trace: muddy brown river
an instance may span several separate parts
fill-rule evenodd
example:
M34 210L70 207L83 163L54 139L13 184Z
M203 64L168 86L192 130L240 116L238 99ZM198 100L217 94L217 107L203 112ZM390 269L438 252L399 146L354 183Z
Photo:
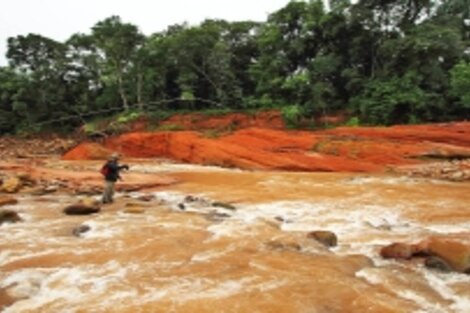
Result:
M386 174L298 173L245 171L161 163L140 162L131 168L133 172L171 176L181 183L143 191L117 194L116 203L104 207L100 214L80 217L66 216L61 212L65 206L77 200L77 196L61 193L40 196L18 195L19 204L11 207L20 213L25 221L0 227L0 286L3 296L17 299L3 313L48 312L231 312L368 313L407 312L425 313L470 312L470 275L440 272L425 268L422 260L402 261L381 259L379 249L393 242L417 242L431 235L444 234L466 237L470 234L470 184L411 178ZM307 233L316 230L333 231L338 237L338 246L330 249L307 237ZM94 169L100 166L93 162L63 162L54 166ZM92 229L79 237L72 236L72 228L87 224ZM214 201L231 203L237 210L211 206ZM136 200L143 194L156 196L149 203ZM139 207L138 214L124 212L130 207ZM193 201L184 201L189 194Z

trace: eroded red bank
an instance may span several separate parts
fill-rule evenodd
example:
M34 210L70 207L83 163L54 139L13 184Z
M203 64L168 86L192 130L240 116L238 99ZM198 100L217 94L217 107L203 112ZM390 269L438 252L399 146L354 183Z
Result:
M470 158L470 122L426 125L371 128L360 127L356 128L344 127L321 131L291 131L279 129L279 123L274 123L272 128L268 128L270 122L257 117L256 124L240 121L238 125L250 127L225 133L221 132L208 134L207 131L139 132L128 133L106 140L103 145L89 142L84 142L64 155L62 159L69 160L102 159L107 157L111 151L117 151L127 157L146 158L165 158L188 163L248 169L302 171L341 171L364 172L381 171L390 166L395 166L419 164L430 158ZM230 119L226 117L210 119L204 122L208 126L217 128L217 121L222 121L220 127L225 128ZM278 118L268 115L269 120ZM178 118L187 123L187 119ZM261 125L266 127L251 127Z

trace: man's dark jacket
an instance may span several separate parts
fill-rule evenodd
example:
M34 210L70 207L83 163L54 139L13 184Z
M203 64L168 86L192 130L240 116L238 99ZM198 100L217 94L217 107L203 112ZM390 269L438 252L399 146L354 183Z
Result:
M106 167L108 168L105 178L106 181L115 182L119 179L121 178L119 174L119 173L122 169L126 169L130 168L126 165L120 165L115 161L110 161L106 163Z

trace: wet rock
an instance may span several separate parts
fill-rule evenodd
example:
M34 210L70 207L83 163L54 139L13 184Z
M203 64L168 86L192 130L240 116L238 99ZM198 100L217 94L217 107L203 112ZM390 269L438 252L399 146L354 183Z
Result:
M236 207L228 203L222 202L216 202L212 203L213 208L214 207L218 207L233 211L236 211Z
M225 213L215 212L217 211L212 211L205 215L205 217L206 219L213 222L220 222L226 219L231 217L231 215Z
M279 250L296 251L300 251L301 249L301 245L296 242L289 241L285 242L276 240L271 240L273 241L266 242L265 245L268 248L272 250Z
M83 234L91 230L91 227L88 225L84 224L77 227L72 230L72 234L77 237L79 237Z
M83 204L87 206L93 206L97 207L99 206L101 202L92 198L82 198L79 203Z
M100 207L90 207L83 204L75 204L67 207L62 211L67 215L88 215L92 214L97 213L100 211Z
M424 241L423 246L425 245L427 249L431 255L436 256L440 258L444 261L451 267L453 271L464 273L470 269L470 242L462 239L450 237L433 237Z
M37 182L36 179L33 178L30 173L19 173L17 176L17 177L21 182L23 186L32 186L36 185Z
M307 234L307 238L315 239L317 241L321 243L327 247L333 247L337 245L337 238L336 234L330 231L313 231Z
M99 202L91 198L84 198L86 199L82 199L79 203L71 205L67 207L63 210L64 213L68 215L88 215L96 213L98 213L101 209L99 206Z
M138 197L137 200L145 202L149 202L154 200L156 197L153 195L149 194L147 195L143 195Z
M285 219L284 218L280 216L276 216L274 219L277 221L281 222L285 222Z
M451 266L445 261L441 258L436 256L430 256L426 258L424 263L427 268L435 269L444 272L451 272L452 270Z
M17 177L10 177L3 181L2 187L1 185L0 190L1 191L3 191L7 193L14 193L18 192L21 188L22 187L22 183L20 179Z
M415 254L419 252L419 250L416 245L414 245L403 243L394 243L384 247L380 250L380 255L384 258L389 259L387 258L402 259L411 259Z
M14 211L8 210L3 210L1 211L0 212L0 225L2 225L4 223L14 223L22 221L22 220L18 213Z
M191 195L189 195L184 198L184 202L189 203L198 201L198 198Z
M9 205L13 205L18 203L18 200L15 198L8 196L0 196L0 207L2 206Z

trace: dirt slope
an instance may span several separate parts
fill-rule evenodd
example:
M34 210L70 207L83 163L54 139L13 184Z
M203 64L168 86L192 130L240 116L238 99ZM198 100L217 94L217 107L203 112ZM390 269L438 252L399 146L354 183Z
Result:
M433 158L442 159L464 159L470 157L470 122L443 124L370 128L347 128L343 127L324 131L292 131L264 128L247 128L216 136L209 136L202 132L190 131L168 132L138 132L130 133L106 140L103 146L93 143L84 143L63 155L64 160L97 159L106 158L111 151L117 151L128 157L149 158L165 158L188 163L250 169L302 171L342 171L367 172L384 170L391 166L413 165L423 163L425 159ZM212 126L216 126L215 121L208 121Z

